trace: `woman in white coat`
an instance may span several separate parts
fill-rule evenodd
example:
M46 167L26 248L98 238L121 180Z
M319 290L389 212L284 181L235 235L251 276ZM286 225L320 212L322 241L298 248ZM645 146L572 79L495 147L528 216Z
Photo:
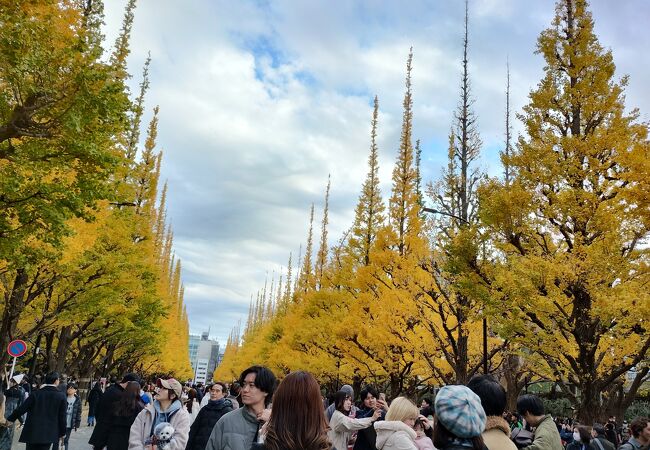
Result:
M413 428L416 420L419 415L419 411L416 405L408 399L404 397L397 397L391 404L384 421L375 422L374 427L377 433L376 446L378 450L418 450L415 444L415 440L417 435Z
M328 436L333 446L333 450L347 450L349 441L351 436L354 431L370 427L381 415L381 410L377 409L374 414L370 417L358 419L350 418L349 415L352 404L352 399L345 391L340 391L335 394L335 410L330 420L330 429Z

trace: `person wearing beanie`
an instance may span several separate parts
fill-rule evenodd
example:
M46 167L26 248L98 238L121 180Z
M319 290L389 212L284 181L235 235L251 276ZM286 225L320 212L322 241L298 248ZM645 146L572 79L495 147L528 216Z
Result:
M380 417L381 412L378 408L372 416L364 418L350 418L350 412L352 404L352 400L346 391L338 391L335 395L334 399L335 411L329 423L330 429L328 436L332 444L333 450L347 450L350 439L354 431L360 430L366 428L371 427L376 420Z
M334 402L328 406L325 413L328 423L331 421L332 416L336 410ZM344 391L352 399L354 399L354 391L352 386L346 384L341 387L340 391ZM353 404L351 407L351 416L356 417L356 413L357 409Z
M436 397L434 403L435 417L436 423L434 428L433 441L435 447L439 450L487 450L481 435L485 429L486 421L486 416L480 399L475 393L465 386L459 385L451 385L441 388Z
M545 414L544 406L540 398L534 395L527 394L519 397L517 401L517 411L520 416L523 417L527 424L535 428L533 443L523 449L530 450L564 450L562 445L560 436L556 425L551 416Z
M516 446L510 438L511 431L508 423L503 417L507 402L505 389L490 375L485 374L473 377L470 381L467 386L470 389L479 397L486 415L486 425L485 430L482 434L485 444L489 450L517 450Z

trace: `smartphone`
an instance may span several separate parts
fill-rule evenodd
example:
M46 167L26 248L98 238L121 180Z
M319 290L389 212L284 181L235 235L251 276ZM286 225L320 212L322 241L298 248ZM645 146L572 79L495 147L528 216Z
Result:
M382 392L383 393L379 393L379 400L387 401L386 400L386 394Z

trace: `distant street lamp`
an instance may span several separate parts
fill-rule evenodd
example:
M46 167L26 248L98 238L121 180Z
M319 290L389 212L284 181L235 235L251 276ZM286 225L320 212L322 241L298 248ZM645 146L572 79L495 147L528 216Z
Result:
M488 328L487 319L483 311L483 317L482 321L483 329L483 368L484 374L488 374L488 349L487 330ZM465 224L469 224L470 222L463 218L456 215L435 209L426 207L423 207L422 210L429 213L442 215L453 218L462 222Z

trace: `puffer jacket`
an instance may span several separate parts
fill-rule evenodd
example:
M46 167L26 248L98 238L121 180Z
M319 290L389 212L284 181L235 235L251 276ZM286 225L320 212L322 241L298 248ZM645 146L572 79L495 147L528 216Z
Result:
M510 438L511 431L509 425L502 417L496 416L488 416L487 418L485 430L482 434L483 439L485 444L489 450L517 450L516 446Z
M151 437L153 425L157 413L156 409L157 401L154 401L152 404L148 404L137 416L130 429L129 440L129 450L144 450L146 441ZM178 408L168 413L168 416L165 421L170 423L175 430L167 450L185 450L188 439L190 424L190 416L187 410L179 406Z
M418 450L414 441L418 435L412 428L400 421L378 421L373 425L377 433L376 446L377 450Z
M253 444L257 439L260 423L255 415L245 406L226 414L217 422L212 431L205 450L249 450Z
M75 400L73 404L72 419L72 428L76 429L80 427L81 419L82 408L82 404L81 400L79 396L75 394Z
M199 412L190 429L188 442L186 446L186 450L205 450L208 441L215 425L219 420L223 416L227 413L233 411L233 405L229 399L222 398L216 401L209 401Z

